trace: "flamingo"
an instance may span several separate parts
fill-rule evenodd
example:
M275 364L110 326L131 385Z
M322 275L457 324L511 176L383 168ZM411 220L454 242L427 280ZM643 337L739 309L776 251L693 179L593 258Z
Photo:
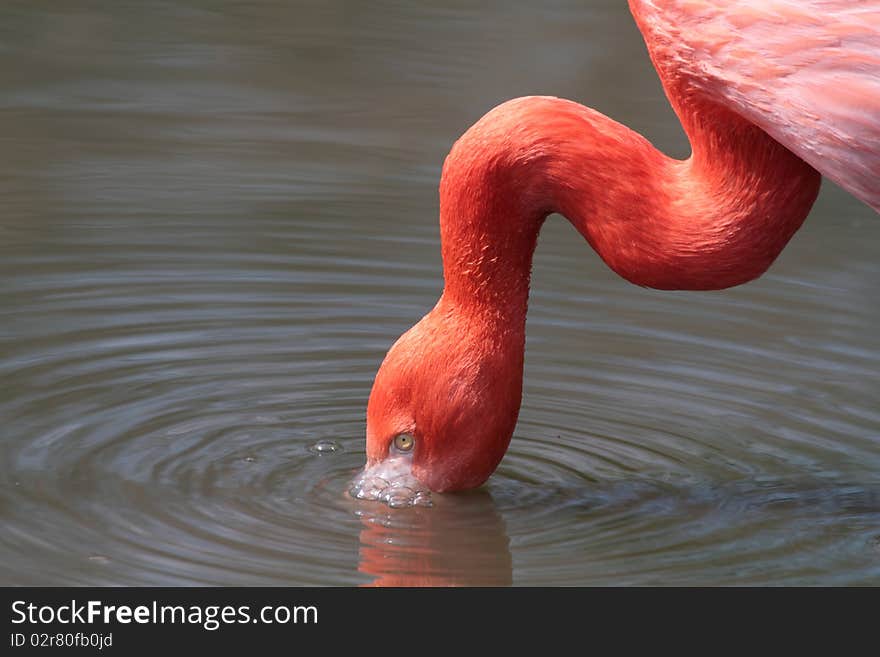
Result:
M439 189L444 292L432 310L393 344L377 372L367 406L367 463L357 489L361 497L395 500L370 483L370 478L443 492L478 487L490 477L509 447L521 403L526 317L532 259L539 231L549 213L563 214L611 269L634 284L660 289L715 290L747 283L764 273L808 216L824 175L880 212L880 0L629 0L629 5L667 96L691 143L689 159L675 160L656 150L645 138L600 113L574 102L553 97L520 97L493 108L457 140L444 162Z

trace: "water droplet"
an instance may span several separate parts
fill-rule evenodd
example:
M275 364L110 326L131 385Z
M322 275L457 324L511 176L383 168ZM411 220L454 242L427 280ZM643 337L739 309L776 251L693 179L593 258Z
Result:
M341 446L336 441L328 440L319 440L310 447L310 451L314 453L321 454L335 453L341 451Z

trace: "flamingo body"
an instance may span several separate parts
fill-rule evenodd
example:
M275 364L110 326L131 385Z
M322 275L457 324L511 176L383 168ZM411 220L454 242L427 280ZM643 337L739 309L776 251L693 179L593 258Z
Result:
M445 161L440 186L440 221L445 286L436 307L391 347L376 377L367 410L367 472L390 456L393 438L402 433L415 437L410 473L431 490L446 491L478 486L490 476L505 453L514 430L521 401L525 326L532 257L541 225L550 212L564 215L614 271L635 284L664 289L721 289L753 280L767 269L808 215L824 172L877 210L880 204L880 2L811 1L631 0L630 5L668 96L691 142L692 156L682 161L665 156L639 135L588 107L557 98L529 97L509 101L488 112L456 142ZM842 97L830 98L830 82L840 85Z
M674 108L689 96L704 96L739 114L875 210L880 211L880 13L880 3L875 0L630 0L630 7Z

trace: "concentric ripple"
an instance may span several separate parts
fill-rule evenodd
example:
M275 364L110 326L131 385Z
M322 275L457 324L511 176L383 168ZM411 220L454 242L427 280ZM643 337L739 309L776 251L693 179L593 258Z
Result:
M424 497L380 485L347 494L364 463L364 412L373 376L391 342L432 306L442 287L436 192L442 157L460 131L499 99L540 88L573 98L603 97L601 109L647 132L660 143L681 145L679 130L668 110L638 41L623 3L498 13L498 8L439 9L409 3L375 12L309 15L274 2L256 10L244 29L184 1L142 15L126 2L97 16L77 7L27 8L8 16L10 68L2 96L5 161L0 239L0 584L189 585L880 584L880 320L877 216L833 189L826 190L805 226L765 278L733 291L679 294L638 289L614 277L564 221L552 217L542 233L534 266L522 413L509 452L486 486L470 493ZM553 82L571 76L560 62L582 62L580 84Z
M61 257L40 277L19 277L6 261L5 326L30 325L4 344L0 372L8 384L0 409L5 425L0 503L4 523L2 580L14 584L352 584L877 583L880 572L876 543L880 534L880 463L871 353L857 351L851 362L832 342L827 352L816 348L804 326L828 313L829 297L800 301L800 337L785 336L787 307L767 321L779 329L772 349L757 341L724 339L700 321L754 303L746 291L722 298L698 296L694 306L636 291L643 308L639 327L615 318L609 309L579 325L575 316L603 308L602 287L587 281L566 305L543 291L539 273L530 323L525 402L511 450L485 490L465 495L433 495L431 508L411 508L412 496L399 505L391 490L364 496L410 509L349 499L345 492L364 461L363 410L373 372L394 332L419 313L416 300L433 294L431 268L410 269L411 291L398 297L399 326L352 300L382 289L383 264L366 260L341 295L326 291L316 271L313 292L303 286L296 256L286 268L251 253L246 271L235 252L219 251L198 270L183 268L156 248L153 271L128 264L69 273ZM542 245L538 267L566 258L565 227L550 227L544 242L558 240L556 253ZM772 279L753 296L778 293L780 306L791 292L788 282ZM602 345L576 353L575 345ZM676 332L663 325L682 321Z

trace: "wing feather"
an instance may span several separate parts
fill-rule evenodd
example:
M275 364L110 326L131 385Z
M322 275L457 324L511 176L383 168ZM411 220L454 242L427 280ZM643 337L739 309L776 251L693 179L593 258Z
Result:
M880 212L880 0L630 0L630 5L654 59L681 70L700 89L756 125L829 178Z

